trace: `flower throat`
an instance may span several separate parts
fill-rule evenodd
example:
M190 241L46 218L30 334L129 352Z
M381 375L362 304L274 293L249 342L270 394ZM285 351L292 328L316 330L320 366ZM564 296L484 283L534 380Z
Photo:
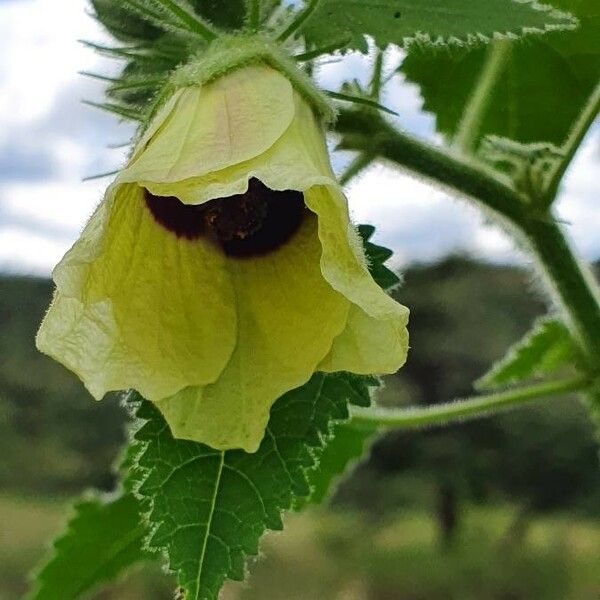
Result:
M212 240L222 248L226 255L234 257L249 257L268 254L287 242L299 228L308 212L301 192L291 190L275 191L270 189L254 177L249 182L248 191L242 194L212 200L200 205L187 205L175 197L155 196L145 189L145 202L158 223L179 237L192 240L204 237Z

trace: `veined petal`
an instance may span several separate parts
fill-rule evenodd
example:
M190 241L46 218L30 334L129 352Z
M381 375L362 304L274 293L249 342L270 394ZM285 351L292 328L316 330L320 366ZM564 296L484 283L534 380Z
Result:
M94 215L78 241L55 269L56 295L37 336L38 348L78 374L92 394L99 400L107 391L134 388L150 400L164 398L188 386L206 384L216 380L232 354L236 337L236 314L234 292L223 254L211 244L200 240L191 241L176 237L157 224L144 203L142 189L130 184L110 187L106 199Z
M407 329L409 310L389 297L375 282L368 271L362 242L350 220L346 201L341 191L335 186L318 186L306 191L305 204L319 216L319 234L323 249L321 264L323 275L331 285L353 303L345 331L335 340L330 353L319 366L319 370L331 372L344 370L359 374L388 374L396 372L405 362L408 350L408 334Z
M370 316L357 306L351 305L346 328L334 341L331 351L318 367L318 371L329 372L347 371L352 373L366 375L375 374L382 375L395 373L405 363L408 351L407 312L405 312L405 318L377 319Z
M293 89L289 81L278 72L263 65L251 65L233 72L204 86L193 86L179 90L150 126L150 135L145 136L127 168L119 176L117 182L159 183L176 182L222 170L262 154L275 143L288 127L294 115Z
M175 182L139 181L154 194L164 196L174 196L187 204L201 204L215 198L222 198L245 193L250 179L257 178L272 190L284 190L289 189L304 191L315 185L337 185L329 161L324 134L311 108L298 93L294 93L294 117L289 126L277 141L263 153L248 160L202 176Z
M175 436L200 441L217 449L240 448L255 452L263 438L272 404L284 393L305 383L315 371L317 366L330 350L333 341L345 328L350 303L324 280L319 267L321 248L318 238L316 219L310 216L291 240L276 252L259 258L232 260L228 263L237 298L238 316L238 343L228 364L215 383L206 387L192 388L157 404L165 416Z
M408 309L398 303L385 293L375 282L369 272L361 240L350 220L346 198L338 187L331 186L314 186L305 193L305 204L318 216L319 228L319 235L322 245L321 269L325 278L332 286L369 315L377 319L399 319L404 323L408 317Z

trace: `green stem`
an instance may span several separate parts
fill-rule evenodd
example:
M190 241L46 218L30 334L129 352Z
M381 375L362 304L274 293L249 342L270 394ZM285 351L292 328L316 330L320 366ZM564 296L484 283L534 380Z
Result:
M304 52L293 57L299 62L304 62L312 60L326 54L332 54L337 50L341 50L350 43L350 38L345 38L341 41L332 43L325 46L319 47L309 51Z
M344 93L328 90L324 90L328 96L337 100L363 105L386 113L395 116L400 116L396 112L382 105L373 99L361 96L356 96Z
M283 42L293 35L312 15L318 6L320 1L321 0L309 0L308 4L305 9L301 11L289 25L277 38L278 42Z
M370 85L370 94L372 98L379 100L381 95L383 72L383 67L385 55L384 50L377 47L372 79Z
M488 50L487 58L482 72L470 98L465 106L462 119L459 125L452 144L454 148L468 154L472 154L481 131L482 124L493 97L493 91L510 57L511 45L508 40L498 40L492 44Z
M591 383L588 377L577 377L553 382L547 382L498 393L460 400L453 402L434 405L430 407L394 410L378 409L354 409L352 415L352 422L357 424L396 428L409 428L445 425L451 422L480 417L503 410L515 408L527 402L549 396L582 391L590 387Z
M547 204L550 205L556 197L561 182L564 175L574 158L587 132L600 112L600 81L592 93L577 120L572 127L568 137L562 147L564 153L564 157L557 165L549 177L547 186L544 194L548 200Z
M600 290L589 269L577 259L560 226L549 215L544 218L530 219L522 226L537 257L539 266L547 285L563 314L566 323L587 357L590 369L597 371L600 367Z
M246 19L247 25L250 30L256 32L260 27L260 14L261 0L246 0L246 11L247 9Z
M381 119L374 119L372 115L353 111L341 112L337 128L343 135L339 148L373 153L426 177L462 196L467 196L504 219L512 228L517 236L524 237L534 251L550 289L564 312L565 320L589 360L589 367L596 372L600 363L600 295L597 284L575 257L561 229L549 214L536 212L524 197L492 171L477 163L422 142L396 130Z
M395 129L389 124L370 113L349 110L341 111L337 123L337 129L342 135L340 149L363 151L376 155L428 178L459 196L466 196L490 208L512 222L519 223L525 219L525 205L524 200L508 181L501 178L487 166L430 145Z

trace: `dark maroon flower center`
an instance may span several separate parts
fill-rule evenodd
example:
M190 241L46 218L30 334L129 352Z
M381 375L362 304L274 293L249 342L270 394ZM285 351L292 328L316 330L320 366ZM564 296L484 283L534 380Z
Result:
M203 237L211 240L218 244L228 256L239 257L248 257L267 254L287 242L299 228L308 211L305 206L302 192L292 190L276 191L270 189L257 179L253 178L249 182L249 187L246 193L224 198L215 199L200 205L186 205L175 197L155 196L145 189L145 202L158 223L179 237L191 240Z

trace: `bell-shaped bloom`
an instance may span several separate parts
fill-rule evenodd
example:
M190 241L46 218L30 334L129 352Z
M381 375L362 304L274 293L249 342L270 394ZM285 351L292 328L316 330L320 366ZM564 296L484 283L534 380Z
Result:
M178 89L153 120L126 167L116 179L80 237L53 272L57 291L37 337L38 348L77 373L93 396L99 400L107 391L134 388L160 408L176 437L198 441L218 449L240 448L255 452L264 435L272 404L284 393L305 383L315 371L382 375L395 372L406 360L408 311L381 290L369 274L360 239L350 221L347 202L333 174L319 118L284 76L265 65L243 67L206 85Z

